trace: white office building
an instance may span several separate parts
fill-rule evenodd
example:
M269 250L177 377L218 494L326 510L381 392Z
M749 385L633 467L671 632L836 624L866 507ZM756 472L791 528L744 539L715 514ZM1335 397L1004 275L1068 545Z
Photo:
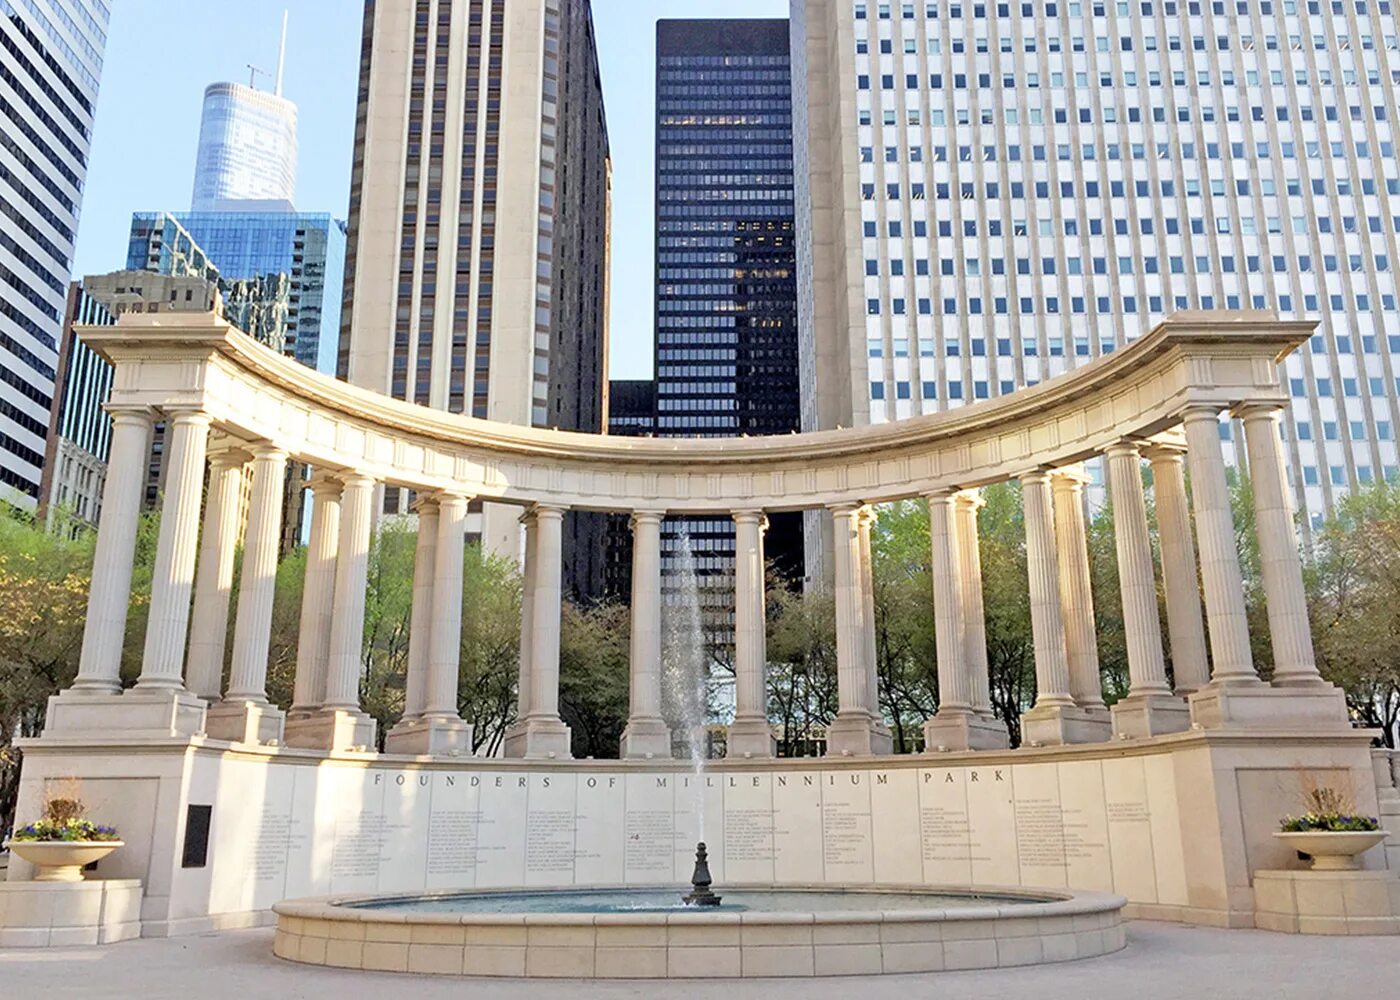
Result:
M0 217L0 498L31 510L38 502L60 339L110 12L107 0L0 0Z
M816 386L811 403L820 426L896 420L1007 393L1113 351L1175 311L1258 308L1321 324L1309 348L1286 361L1283 378L1294 400L1285 428L1297 503L1317 521L1345 490L1400 472L1395 430L1400 424L1400 327L1395 272L1400 252L1400 169L1395 134L1400 77L1397 11L1391 0L1276 0L1093 2L794 0L793 19L799 89L799 173L813 177L802 211ZM1241 454L1242 431L1222 424L1229 453Z
M263 92L237 83L214 83L205 90L191 212L207 212L227 208L227 201L259 201L279 203L288 211L294 200L297 165L297 106L276 93Z

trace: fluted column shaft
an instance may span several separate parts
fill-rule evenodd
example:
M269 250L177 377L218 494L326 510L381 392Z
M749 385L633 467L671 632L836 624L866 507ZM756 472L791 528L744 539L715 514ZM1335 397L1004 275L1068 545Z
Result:
M112 421L107 478L104 485L102 515L96 541L88 605L77 677L72 688L81 691L116 694L121 690L120 667L129 607L136 538L149 458L153 420L150 408L121 409L109 407Z
M522 571L521 631L517 688L517 715L521 720L530 713L531 667L534 627L533 623L534 593L539 544L538 523L534 510L529 510L521 518L524 537L524 557Z
M537 506L535 512L537 543L536 562L533 572L531 674L529 686L531 719L558 721L560 632L562 588L562 524L564 512L561 508Z
M862 622L861 630L864 649L864 671L868 689L864 703L877 722L883 724L879 696L878 657L874 595L872 539L872 527L877 517L871 507L861 507L857 517L858 533L859 574L858 594L861 600Z
M768 521L763 511L744 511L733 514L736 527L735 578L735 631L736 721L767 721L765 572L763 535Z
M833 554L838 694L838 711L844 716L869 712L867 668L863 624L864 604L860 589L861 584L859 508L852 504L832 508L835 542Z
M1246 406L1240 412L1245 428L1258 543L1274 661L1273 683L1280 686L1315 685L1324 683L1316 665L1306 595L1281 442L1281 410L1276 405Z
M1192 407L1184 414L1192 492L1212 662L1212 684L1257 684L1259 679L1252 660L1242 579L1220 435L1219 412L1215 407Z
M423 716L428 699L433 614L435 566L439 529L439 508L435 498L422 498L419 503L409 642L404 719L415 719Z
M313 499L312 519L303 588L293 706L294 712L311 712L321 707L325 700L341 520L342 482L320 474L311 479L310 488Z
M1136 446L1124 443L1111 447L1106 452L1114 514L1115 542L1124 615L1124 628L1130 676L1130 695L1171 695L1171 689L1167 684L1153 562L1142 478L1140 453Z
M426 718L459 719L459 692L465 532L468 501L464 495L441 494L438 501L439 517L432 589L432 615L428 697L424 712Z
M359 686L361 677L368 560L373 515L372 502L377 481L368 476L352 472L344 478L340 527L324 709L358 712L360 707Z
M1167 609L1168 631L1176 692L1183 695L1199 690L1209 684L1209 670L1195 549L1185 486L1185 453L1178 447L1155 446L1146 453L1153 473L1154 493Z
M258 446L253 449L254 457L248 528L245 538L228 700L266 704L266 679L282 517L287 453L274 447Z
M1052 484L1061 613L1065 631L1071 694L1078 707L1088 710L1104 710L1093 597L1084 510L1084 489L1087 479L1079 471L1059 470L1052 475Z
M661 663L662 641L661 604L661 526L665 514L658 511L637 511L632 516L633 546L630 651L630 721L654 722L661 720Z
M166 485L152 579L152 587L141 674L136 687L144 689L183 690L183 672L196 558L206 449L210 424L210 415L195 411L179 411L166 415Z
M1058 575L1052 493L1049 474L1043 469L1021 476L1026 536L1028 577L1038 693L1036 707L1073 706Z
M962 491L955 496L955 527L962 598L963 626L965 640L964 661L969 680L973 709L980 716L992 719L993 713L990 695L990 682L986 640L985 614L978 528L979 511L986 504L976 492Z
M928 498L930 517L931 569L934 604L935 632L939 697L938 717L973 713L973 693L966 661L965 611L955 519L956 495L949 491L932 494Z
M223 667L242 499L243 468L250 456L241 450L227 449L211 457L209 481L197 567L186 683L191 692L211 702L219 700L222 690Z

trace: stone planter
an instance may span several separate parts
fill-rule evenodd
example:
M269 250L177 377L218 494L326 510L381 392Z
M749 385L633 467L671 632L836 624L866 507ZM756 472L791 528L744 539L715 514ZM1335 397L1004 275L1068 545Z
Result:
M1384 841L1389 835L1386 830L1373 831L1347 831L1343 832L1321 831L1277 832L1273 835L1294 850L1312 856L1312 869L1319 871L1348 871L1359 869L1358 859L1361 854Z
M83 882L82 868L87 865L101 860L125 844L121 841L19 841L11 840L6 845L13 854L37 867L33 882Z

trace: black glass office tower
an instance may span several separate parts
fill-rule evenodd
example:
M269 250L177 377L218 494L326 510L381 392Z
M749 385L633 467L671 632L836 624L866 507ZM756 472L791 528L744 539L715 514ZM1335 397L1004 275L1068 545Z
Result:
M671 20L658 23L656 175L657 185L656 434L666 438L789 434L800 426L791 71L787 20ZM688 534L700 582L702 609L716 654L722 658L732 633L734 534L729 518L668 519L663 532L663 580L675 577L682 534ZM801 515L773 517L765 554L787 577L801 579L803 554Z

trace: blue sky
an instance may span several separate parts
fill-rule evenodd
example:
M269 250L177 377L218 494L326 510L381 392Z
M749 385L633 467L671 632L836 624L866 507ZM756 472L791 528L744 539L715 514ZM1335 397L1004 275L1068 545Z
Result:
M358 63L362 4L359 0L126 0L114 5L75 263L75 275L109 271L124 265L130 216L134 210L188 210L203 89L211 82L248 79L247 63L274 70L282 10L291 9L284 94L300 106L300 156L297 207L346 216ZM654 68L655 20L674 17L781 17L787 15L788 0L594 0L614 163L612 377L647 377L652 365Z

